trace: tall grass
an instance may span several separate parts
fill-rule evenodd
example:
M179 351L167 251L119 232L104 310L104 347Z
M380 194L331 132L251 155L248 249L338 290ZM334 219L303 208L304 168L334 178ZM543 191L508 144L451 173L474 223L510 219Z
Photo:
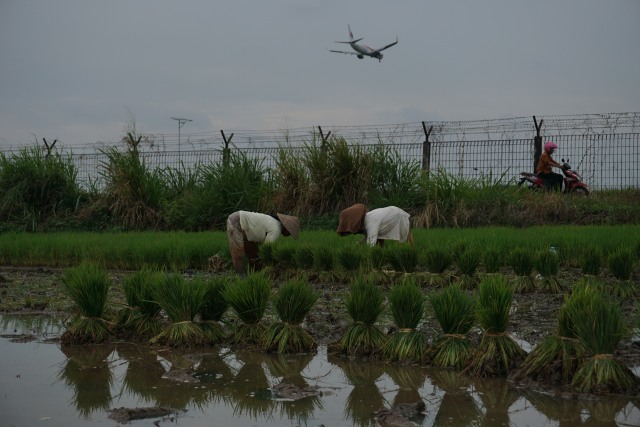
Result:
M66 330L61 337L61 343L68 344L100 343L112 335L110 322L105 319L108 300L108 294L111 284L111 280L104 269L95 264L83 263L76 267L65 270L63 278L63 285L75 303L78 313L67 326Z
M47 156L39 146L35 146L22 148L18 153L10 153L0 152L0 222L10 223L19 229L34 231L46 225L55 228L56 219L65 216L68 211L76 210L82 199L81 191L77 181L77 169L74 164L71 156L63 156L56 151Z

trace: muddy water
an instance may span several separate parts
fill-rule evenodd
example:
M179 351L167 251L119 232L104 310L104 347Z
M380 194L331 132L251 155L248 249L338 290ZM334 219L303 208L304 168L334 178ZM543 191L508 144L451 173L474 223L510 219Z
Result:
M620 397L610 397L592 401L553 398L547 395L513 388L504 380L471 381L447 371L347 360L328 356L323 347L314 355L282 356L233 351L223 348L195 352L175 351L123 343L95 346L61 347L56 339L63 330L61 318L4 314L0 321L0 426L113 426L126 424L134 426L167 425L194 426L376 426L375 412L383 408L404 408L403 416L422 426L560 426L564 425L613 426L640 426L640 402ZM178 413L131 420L109 418L117 415L111 410L122 408L174 408ZM280 384L289 384L288 390L296 393L277 391ZM425 403L425 411L415 411L419 402Z

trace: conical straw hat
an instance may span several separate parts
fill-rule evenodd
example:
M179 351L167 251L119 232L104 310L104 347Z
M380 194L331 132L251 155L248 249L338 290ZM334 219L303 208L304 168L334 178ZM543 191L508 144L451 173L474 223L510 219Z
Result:
M298 218L294 216L284 215L286 214L277 213L278 217L284 226L294 239L298 239L300 231L300 223Z

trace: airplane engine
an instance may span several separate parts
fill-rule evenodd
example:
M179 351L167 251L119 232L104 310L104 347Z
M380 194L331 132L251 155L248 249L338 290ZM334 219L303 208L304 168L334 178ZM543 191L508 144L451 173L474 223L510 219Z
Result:
M363 55L358 55L356 56L360 59L363 59Z

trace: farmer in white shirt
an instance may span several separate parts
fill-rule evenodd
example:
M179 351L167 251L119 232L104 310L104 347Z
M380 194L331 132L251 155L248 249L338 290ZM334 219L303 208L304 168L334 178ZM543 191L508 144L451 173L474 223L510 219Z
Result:
M361 204L356 204L342 211L340 217L340 221L337 232L342 236L348 234L364 234L366 242L371 246L378 245L382 246L385 240L395 240L401 242L407 241L413 245L413 239L410 228L409 214L398 207L390 206L369 211Z
M252 268L259 268L259 243L271 243L275 241L281 236L293 236L295 240L299 238L300 224L298 218L278 213L276 218L272 216L260 213L244 211L240 210L229 215L227 222L227 233L230 252L235 269L238 274L245 274L244 256L246 255Z

